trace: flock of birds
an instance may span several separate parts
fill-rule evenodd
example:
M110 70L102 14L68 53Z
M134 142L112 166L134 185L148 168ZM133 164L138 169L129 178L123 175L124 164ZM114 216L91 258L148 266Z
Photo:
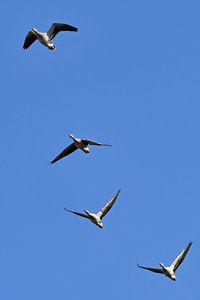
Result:
M38 40L41 44L45 46L51 50L55 50L56 46L53 44L53 40L56 35L61 31L72 31L76 32L79 30L75 27L67 24L59 23L53 23L49 30L46 32L40 32L35 28L28 32L24 42L23 48L28 49L32 45L34 41ZM174 281L176 280L175 272L180 265L183 261L189 250L193 242L189 242L182 252L177 256L170 266L166 267L163 263L159 263L162 268L154 268L137 265L140 268L151 271L157 273L163 274L168 277ZM105 144L90 140L83 139L74 137L71 133L69 137L73 139L73 143L63 150L56 158L51 161L51 165L52 164L63 158L78 149L80 149L87 154L91 153L90 152L88 145L105 146L112 146L109 144ZM102 218L107 214L114 204L121 190L119 190L97 213L92 213L85 209L85 214L78 212L69 210L65 208L63 209L66 211L88 219L96 225L101 228L103 228Z

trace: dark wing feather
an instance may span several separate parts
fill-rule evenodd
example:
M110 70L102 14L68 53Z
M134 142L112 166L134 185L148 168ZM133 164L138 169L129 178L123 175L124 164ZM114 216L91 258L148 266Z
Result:
M113 146L109 144L104 144L94 141L90 140L82 139L82 143L83 142L88 145L89 144L90 145L105 146L111 146L109 147Z
M144 267L137 264L138 267L144 269L157 273L159 273L163 274L163 270L161 269L154 268L148 267Z
M76 150L77 150L77 148L73 142L71 145L70 145L66 148L52 161L51 160L51 164L52 164L64 157L70 154Z
M53 23L48 32L47 33L50 38L51 39L52 39L61 31L73 31L77 32L78 30L78 28L72 26L67 24L59 23Z
M192 242L190 242L183 251L179 254L171 265L172 267L173 265L173 267L174 273L183 261L185 258L185 257L189 250L192 244Z
M89 220L89 216L85 214L73 211L69 210L65 208L64 209L65 211L70 212L74 214L78 215L82 217L88 218Z
M29 32L26 37L24 43L23 47L24 49L28 49L28 48L37 38L36 34L34 32L30 31Z

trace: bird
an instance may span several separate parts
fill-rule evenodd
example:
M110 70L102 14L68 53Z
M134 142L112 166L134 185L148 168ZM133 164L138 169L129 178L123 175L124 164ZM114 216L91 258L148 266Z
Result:
M119 191L112 197L110 201L105 204L97 213L92 213L87 210L84 210L86 214L74 211L69 210L65 208L63 209L66 211L80 216L86 218L90 219L91 223L92 222L100 228L102 229L103 227L102 219L108 212L112 207L116 200L121 190L117 190Z
M52 41L57 34L61 31L73 31L77 32L78 30L78 28L74 27L73 26L61 23L53 23L50 28L47 32L39 32L36 28L32 28L32 31L29 31L25 39L23 47L24 49L28 49L32 44L34 41L38 39L40 43L47 47L51 50L55 50L56 48Z
M90 152L88 145L106 146L112 146L109 144L104 144L90 140L83 139L77 138L76 138L71 134L67 135L75 141L71 144L60 153L56 158L51 161L51 165L52 164L64 157L70 154L75 151L75 150L80 149L87 154L91 153Z
M176 281L176 279L175 272L180 265L183 261L190 248L192 244L192 242L189 242L187 246L185 248L175 259L169 267L165 267L162 262L161 264L160 262L160 266L163 268L161 269L146 267L138 265L136 265L140 268L152 271L153 272L163 274L168 277L174 281Z

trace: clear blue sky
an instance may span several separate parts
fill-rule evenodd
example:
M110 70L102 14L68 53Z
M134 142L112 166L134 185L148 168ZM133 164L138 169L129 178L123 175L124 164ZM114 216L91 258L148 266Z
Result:
M0 227L1 236L0 299L5 300L66 300L134 299L175 300L199 300L200 206L200 143L199 139L200 119L200 1L112 1L81 1L11 1L7 0L1 7L1 101L0 117L1 159L0 165L1 175ZM51 51L36 42L26 51L21 49L27 32L34 27L45 32L53 22L64 22L79 28L78 33L62 33L55 37L56 51ZM72 141L68 137L69 132L76 136L113 144L112 148L91 147L90 156L78 151L54 165L49 165L50 161ZM136 263L157 268L160 261L168 265L191 239L194 243L185 260L176 273L177 283L161 275L138 269ZM80 211L87 209L95 212L113 196L119 188L123 189L113 208L104 219L103 231L86 220L64 212L63 207Z

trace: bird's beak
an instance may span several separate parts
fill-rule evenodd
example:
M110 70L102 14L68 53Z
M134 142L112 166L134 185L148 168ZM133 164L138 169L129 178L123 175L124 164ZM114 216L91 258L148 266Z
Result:
M72 134L68 134L68 136L74 140L74 136Z

